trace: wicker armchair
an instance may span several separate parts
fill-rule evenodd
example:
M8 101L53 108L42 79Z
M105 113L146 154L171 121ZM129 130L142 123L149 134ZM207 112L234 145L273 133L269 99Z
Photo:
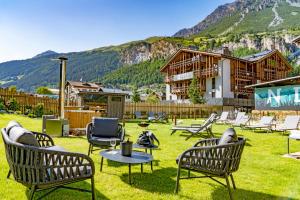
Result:
M40 147L25 145L11 140L8 135L4 127L2 130L2 137L5 145L6 157L10 170L16 181L22 184L30 189L30 191L28 199L33 199L34 193L41 190L52 188L55 188L51 192L60 187L71 189L74 189L87 192L87 190L68 187L64 185L76 182L91 179L91 185L92 199L95 199L94 186L94 178L95 168L92 159L86 155L78 153L70 153L72 152L54 150L54 142L48 135L41 133L33 132L40 146Z
M241 157L245 143L245 138L239 137L237 142L224 145L218 145L219 139L214 139L216 138L202 140L198 142L191 148L187 150L182 154L180 156L177 161L178 165L177 180L176 184L175 193L177 193L179 188L179 183L180 179L197 178L202 178L206 177L211 179L227 187L231 199L233 199L232 194L230 187L229 178L230 176L233 186L234 190L236 188L232 173L238 170ZM198 172L204 175L199 177L190 177L190 171ZM188 177L180 177L181 169L185 169L188 170ZM214 177L220 178L224 178L226 180L226 184L222 183Z
M96 147L103 148L107 148L111 146L110 142L111 140L115 140L116 141L116 145L119 145L124 139L125 135L125 131L122 125L118 123L118 118L100 118L94 117L92 122L87 125L86 129L86 133L89 144L90 142L88 153L88 155L94 151L98 150L92 148Z

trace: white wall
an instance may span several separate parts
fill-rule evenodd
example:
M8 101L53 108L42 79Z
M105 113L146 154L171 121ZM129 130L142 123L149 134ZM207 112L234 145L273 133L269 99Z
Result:
M168 101L173 100L177 100L178 99L177 96L171 93L171 89L169 84L166 84L166 100Z
M230 60L228 59L224 59L223 62L223 69L222 67L223 71L223 97L226 98L234 98L234 94L231 90L231 73ZM222 64L222 61L219 63Z
M231 84L230 79L231 81L230 72L230 60L228 59L221 59L223 60L219 62L219 75L215 77L215 88L216 89L212 90L212 78L210 78L206 79L206 88L205 97L207 98L211 98L212 96L211 92L215 92L215 98L233 98L234 96L233 92L231 92ZM223 73L223 78L222 76Z

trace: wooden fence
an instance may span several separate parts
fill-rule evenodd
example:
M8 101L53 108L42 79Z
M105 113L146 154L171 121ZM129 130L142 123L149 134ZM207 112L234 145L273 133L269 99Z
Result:
M10 91L9 89L5 88L0 88L0 99L3 99L6 104L12 99L15 98L18 103L20 107L20 111L23 113L25 112L27 108L33 108L37 106L38 104L42 103L44 107L44 113L50 114L58 114L59 110L58 109L58 99L54 99L52 98L39 96L22 92L18 92ZM75 102L71 102L71 105L75 105Z
M138 103L132 103L126 102L125 105L125 111L124 118L128 119L133 118L136 111L140 111L144 117L148 117L147 116L150 111L156 113L160 112L164 112L169 116L167 117L171 118L175 116L178 118L192 118L207 117L210 113L215 112L221 113L223 106L202 105L203 104L186 104L164 103L160 103L154 104L142 102Z

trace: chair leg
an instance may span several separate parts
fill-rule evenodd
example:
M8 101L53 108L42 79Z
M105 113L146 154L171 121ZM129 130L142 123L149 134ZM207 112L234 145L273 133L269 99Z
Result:
M89 157L90 153L91 143L90 145L89 143L88 155Z
M233 187L234 191L236 188L236 187L234 179L232 174L230 175Z
M29 198L27 199L32 200L33 199L35 191L36 191L36 187L34 184L30 189Z
M229 193L230 199L233 200L232 191L231 193L230 183L227 175L225 176L227 188Z
M91 180L91 188L92 196L92 200L95 200L95 188L94 181L94 177L92 177Z
M180 167L178 167L177 176L176 185L174 193L177 194L179 189L180 173L180 169L181 171Z
M7 178L8 180L11 174L11 170L9 170L7 176Z

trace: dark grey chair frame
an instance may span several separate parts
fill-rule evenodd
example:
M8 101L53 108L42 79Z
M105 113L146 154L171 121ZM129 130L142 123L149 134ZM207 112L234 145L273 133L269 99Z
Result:
M242 153L246 140L245 138L239 137L237 142L224 145L218 145L219 139L214 138L202 140L198 142L191 148L187 150L179 157L178 162L177 180L176 182L175 193L178 193L179 187L179 183L180 179L203 178L209 178L226 187L227 187L229 193L230 199L233 199L232 193L230 187L229 176L231 179L234 190L236 187L232 174L238 170ZM182 168L188 170L188 177L180 177L181 172ZM191 177L189 171L198 172L204 175L203 176ZM226 184L223 183L215 178L223 178L226 180Z
M87 123L86 132L87 138L90 145L89 144L88 156L94 152L92 151L96 151L99 150L103 148L107 148L111 146L105 145L99 145L98 142L93 140L92 137L93 132L92 128L93 124L92 122L88 124ZM120 142L124 141L125 135L125 130L121 124L118 124L118 134L120 141L117 141L117 143L115 147L120 144ZM100 147L96 149L93 148L96 147Z
M28 199L33 199L35 192L47 189L54 189L45 194L47 195L59 188L72 189L92 193L92 199L95 199L94 179L95 169L93 160L85 154L66 152L68 151L59 151L43 148L25 145L11 141L8 136L4 127L2 130L2 137L4 142L7 162L8 162L10 170L8 174L8 178L12 174L15 180L30 189ZM35 132L33 132L41 147L47 147L54 146L54 143L51 137L46 134ZM91 191L88 190L64 186L72 183L81 181L91 179ZM89 169L91 173L87 173Z

